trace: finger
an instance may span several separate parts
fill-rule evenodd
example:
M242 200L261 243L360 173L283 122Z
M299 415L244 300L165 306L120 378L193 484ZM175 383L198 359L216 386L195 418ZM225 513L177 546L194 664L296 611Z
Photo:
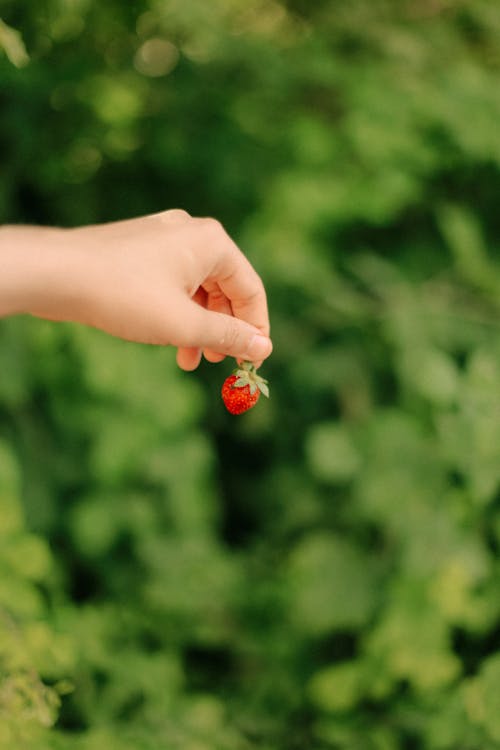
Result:
M225 359L226 355L214 351L210 349L203 349L203 355L206 360L214 364L221 362Z
M202 352L201 348L194 346L179 346L176 357L177 363L180 368L187 371L191 371L196 369L200 363ZM204 309L207 305L208 296L206 291L200 286L192 297L192 301Z
M206 306L208 310L221 313L232 316L233 312L231 305L225 294L222 292L217 284L208 285L209 292L208 290ZM206 360L212 363L218 363L225 359L226 355L206 348L203 353Z
M208 280L216 283L229 300L232 307L233 313L236 317L246 321L260 330L265 336L269 336L270 329L266 295L262 281L248 260L218 222L212 219L193 219L194 222L199 222L202 230L198 234L200 243L198 247L201 257L205 257L207 265L206 276Z
M268 338L270 334L270 327L266 296L262 282L250 266L251 272L256 276L252 279L248 278L245 281L244 274L248 272L243 268L237 268L228 276L219 281L222 290L230 300L233 312L235 316L250 323L260 330ZM245 282L248 288L244 289Z
M272 342L258 328L236 317L217 312L206 310L190 300L181 297L178 303L183 322L183 331L182 336L185 341L175 342L183 346L197 347L253 362L259 362L268 357L272 350Z
M186 371L191 371L197 368L201 359L201 349L196 347L179 347L176 356L177 363L180 368Z

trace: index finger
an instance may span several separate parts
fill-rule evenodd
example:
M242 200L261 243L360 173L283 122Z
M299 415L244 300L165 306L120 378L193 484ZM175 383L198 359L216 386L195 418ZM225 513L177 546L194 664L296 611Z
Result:
M206 279L207 284L215 283L230 301L234 316L246 321L260 330L269 338L270 326L266 293L262 280L246 257L217 221L209 219L205 220L212 224L210 233L209 248L213 263Z

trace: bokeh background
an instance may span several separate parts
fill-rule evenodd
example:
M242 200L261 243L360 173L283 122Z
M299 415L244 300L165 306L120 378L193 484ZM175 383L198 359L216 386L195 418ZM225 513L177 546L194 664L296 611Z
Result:
M78 0L2 0L0 37L0 221L69 226L129 217L173 207L220 218L258 269L268 289L275 351L261 373L271 381L272 399L238 420L225 413L218 392L231 364L204 365L194 374L178 371L171 351L125 343L81 327L17 318L0 323L0 749L10 750L494 750L500 743L500 4L488 0Z

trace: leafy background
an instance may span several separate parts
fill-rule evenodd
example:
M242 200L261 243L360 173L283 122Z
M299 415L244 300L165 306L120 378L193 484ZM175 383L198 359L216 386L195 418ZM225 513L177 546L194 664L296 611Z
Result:
M117 219L175 207L221 219L262 274L269 293L275 350L263 373L272 383L272 399L237 421L225 414L217 395L228 365L203 365L195 375L179 372L169 351L125 343L88 329L21 318L0 322L0 748L7 750L158 750L307 750L488 750L500 747L500 279L498 238L500 234L500 6L488 0L211 0L106 0L2 0L0 34L0 221L69 225Z

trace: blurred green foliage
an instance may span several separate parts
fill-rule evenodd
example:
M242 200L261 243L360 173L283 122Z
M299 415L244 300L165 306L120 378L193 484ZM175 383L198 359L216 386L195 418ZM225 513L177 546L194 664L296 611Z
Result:
M0 750L159 750L317 750L492 750L500 747L500 278L498 238L500 234L500 5L489 0L212 0L105 0L3 0L0 6L0 221L67 225L116 219L176 206L222 219L262 274L269 292L275 352L264 368L272 386L272 399L238 421L225 414L217 393L228 366L207 366L191 376L175 369L172 352L125 343L83 328L25 319L3 320L0 333Z

